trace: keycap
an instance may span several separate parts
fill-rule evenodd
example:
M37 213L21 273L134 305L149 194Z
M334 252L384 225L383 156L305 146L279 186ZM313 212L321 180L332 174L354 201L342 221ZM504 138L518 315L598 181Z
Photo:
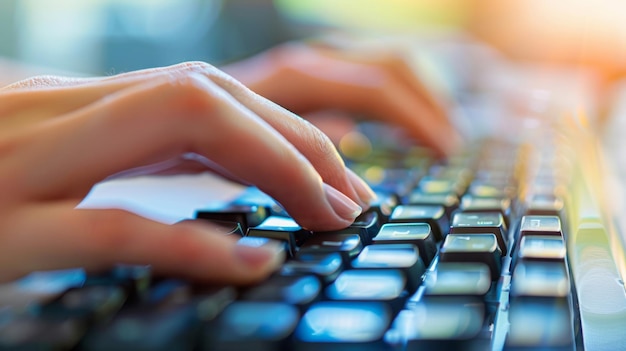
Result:
M305 313L298 326L294 335L295 343L294 350L303 351L315 351L327 349L338 350L357 350L372 351L388 349L382 337L389 326L392 317L390 309L384 303L370 302L345 302L330 301L316 303Z
M410 293L414 292L420 284L422 276L425 270L425 265L419 254L417 247L412 244L387 244L385 245L371 245L366 247L351 263L352 267L358 269L397 269L403 272L407 281L407 287Z
M351 234L358 233L364 245L369 245L372 239L378 232L380 228L380 219L376 211L366 211L357 217L354 221L348 228L341 230L337 231L338 233L343 234Z
M530 198L526 210L526 215L536 215L557 216L561 217L562 213L564 209L564 204L563 200L555 195L551 194L533 194Z
M239 223L245 232L247 228L260 225L269 215L267 208L262 206L249 204L230 204L230 205L213 208L201 209L196 211L195 218L204 220L215 221L218 223Z
M307 253L299 252L296 258L288 261L283 265L280 271L281 275L298 275L313 274L318 277L323 284L328 284L335 280L337 276L341 273L344 268L343 260L340 254L336 252L327 253L321 252L309 252Z
M394 244L403 243L416 245L419 249L419 254L427 267L437 253L437 244L429 224L423 223L387 223L382 226L379 232L373 239L373 244Z
M570 351L576 350L570 308L566 300L524 298L511 301L509 315L510 324L504 350L547 350Z
M461 199L461 202L459 208L461 211L466 213L471 212L500 212L505 220L505 224L509 227L509 220L511 212L511 201L509 198L489 197L477 197L466 193Z
M449 223L448 219L445 215L445 210L443 206L427 205L400 205L395 208L390 217L390 223L426 223L430 225L431 229L434 234L437 241L441 241L448 232L449 227Z
M450 234L491 233L495 235L497 240L499 249L503 253L507 253L508 249L507 244L508 240L507 235L507 228L501 213L497 212L488 212L466 213L456 213L453 217L450 230Z
M522 217L520 227L520 237L526 235L530 234L539 235L551 235L562 236L562 232L561 223L559 217L555 216L548 216L528 215Z
M457 194L453 192L438 194L422 193L418 191L415 191L410 194L407 205L430 205L443 206L445 210L446 215L450 218L455 210L457 210L460 202Z
M406 277L400 270L394 269L355 269L342 272L336 280L326 288L325 293L326 297L330 300L341 301L359 301L382 302L388 305L392 310L396 311L400 309L409 295L406 289Z
M474 262L486 264L490 269L492 280L498 280L501 273L501 261L502 253L498 246L496 236L490 233L488 234L449 234L446 238L440 250L440 262Z
M511 280L511 296L526 296L545 297L566 298L570 293L570 285L569 276L564 262L525 261L517 264L513 272Z
M202 350L220 351L231 350L254 350L267 351L287 349L287 344L300 319L300 313L296 307L285 303L275 302L264 302L238 301L228 306L215 321L207 326L203 334Z
M287 243L289 257L293 257L296 251L296 247L302 244L306 238L310 236L311 232L303 229L292 219L290 218L274 216L270 216L258 226L250 228L245 236L250 237L259 237L283 241L283 242Z
M482 263L471 263L439 262L435 269L426 273L423 284L425 288L424 293L427 296L484 296L490 289L492 284L489 266Z
M319 279L313 275L293 276L287 276L275 275L261 283L242 292L240 298L249 301L262 301L283 302L300 307L304 307L312 303L320 297L322 286Z
M534 260L532 259L543 260L564 260L566 257L566 250L565 243L562 237L558 236L538 235L524 235L520 241L518 255L519 259Z
M399 341L406 342L406 350L488 350L489 340L480 340L479 337L485 320L485 307L483 302L478 298L428 297L409 309L402 310L398 315L388 335L389 342Z
M346 265L361 252L363 245L360 235L356 233L354 234L344 234L337 232L316 232L303 243L295 257L311 253L339 253Z

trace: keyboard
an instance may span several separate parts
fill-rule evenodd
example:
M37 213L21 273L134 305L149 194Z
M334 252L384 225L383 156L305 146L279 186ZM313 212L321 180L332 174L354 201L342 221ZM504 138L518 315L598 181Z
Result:
M616 325L596 323L597 309L581 307L581 298L595 282L595 289L615 289L593 274L611 273L611 261L593 267L586 263L612 257L602 224L592 216L587 203L590 195L579 172L575 149L548 129L542 138L515 141L491 139L476 141L461 153L446 160L433 159L425 149L398 142L393 132L363 123L362 136L378 146L372 149L355 144L342 150L348 166L364 178L376 192L379 199L348 228L330 232L310 232L302 228L271 198L253 186L229 203L198 210L193 220L213 222L243 245L261 245L271 239L282 243L288 256L281 268L265 281L245 287L199 285L183 280L153 276L149 266L118 266L106 273L90 274L77 270L41 278L56 292L20 309L0 309L0 350L556 350L580 350L587 349L586 332ZM21 284L41 284L34 275Z

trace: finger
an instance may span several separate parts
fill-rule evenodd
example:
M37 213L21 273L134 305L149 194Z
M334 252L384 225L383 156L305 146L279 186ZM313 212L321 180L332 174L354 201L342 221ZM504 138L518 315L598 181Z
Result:
M187 152L195 152L219 164L233 175L257 186L278 200L299 223L307 228L323 230L337 229L349 225L360 211L359 207L332 187L324 186L321 178L309 161L278 132L211 81L200 75L190 75L183 78L157 80L116 93L69 116L35 128L17 137L13 142L19 146L7 164L18 163L34 166L12 169L6 182L20 185L8 191L26 191L31 198L55 199L73 195L82 196L98 181L123 170L166 160Z
M2 236L0 280L8 281L33 271L83 267L89 270L105 269L118 263L149 265L158 273L206 281L243 284L266 278L285 258L279 245L271 244L258 248L240 246L229 237L221 234L214 228L207 225L189 224L167 225L152 221L121 210L77 210L69 203L27 205L12 213L11 220L2 226L2 232L11 234Z
M196 72L207 77L234 97L247 108L262 118L280 133L304 155L313 165L324 181L340 191L362 207L367 207L376 195L362 182L355 182L353 177L348 176L342 160L329 138L308 122L267 99L254 93L242 84L228 75L212 66L202 62L187 62L182 64L139 71L123 74L116 78L107 78L116 80L123 79L130 81L134 78L141 78L161 74L183 76L191 72Z

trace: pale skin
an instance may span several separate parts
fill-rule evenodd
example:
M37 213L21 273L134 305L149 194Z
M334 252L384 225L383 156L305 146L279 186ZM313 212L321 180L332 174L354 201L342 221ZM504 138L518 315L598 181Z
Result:
M150 264L157 273L204 281L239 284L247 284L264 278L279 266L284 257L278 245L271 244L258 248L242 246L209 225L194 223L165 225L119 209L74 209L95 183L141 166L144 173L152 169L146 165L173 164L178 171L190 171L183 155L193 153L208 161L201 167L216 165L231 177L257 186L280 202L300 225L310 230L331 230L347 227L375 198L370 188L346 167L328 137L308 122L278 104L297 112L332 107L357 111L358 100L368 100L365 108L386 113L385 118L405 126L416 136L428 136L428 120L434 120L437 132L452 131L424 93L409 87L393 66L381 61L367 62L332 56L320 51L327 61L320 69L320 75L304 74L283 60L267 63L262 77L245 72L252 66L232 66L230 71L247 84L252 90L221 70L204 63L194 62L100 78L35 77L0 89L0 268L0 281L10 281L32 271L78 267L94 270L106 269L116 263ZM363 84L360 79L369 68L375 82L382 77L386 87L398 87L400 95L417 99L413 106L424 114L413 113L414 123L389 93L381 94L375 83ZM347 66L355 69L352 83L347 72L341 81L334 80L323 71L335 69L345 72ZM432 138L425 138L425 142L442 155L451 149ZM286 80L312 92L307 95L279 83ZM338 92L325 97L316 93L334 89Z

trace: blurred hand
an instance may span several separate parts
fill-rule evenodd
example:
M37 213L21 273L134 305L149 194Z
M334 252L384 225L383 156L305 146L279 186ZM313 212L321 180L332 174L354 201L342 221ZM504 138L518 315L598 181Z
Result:
M408 133L440 155L449 155L459 146L461 139L442 108L420 81L403 56L394 51L341 50L327 45L309 45L302 43L288 43L270 50L255 57L223 67L226 71L241 81L257 93L300 115L317 110L334 109L364 114L403 127Z
M158 272L197 279L231 283L246 283L264 278L279 265L283 257L277 245L255 248L238 245L214 228L199 224L164 225L121 210L99 210L75 209L94 184L110 176L131 169L170 162L190 153L200 155L236 178L255 185L279 201L302 227L314 230L332 230L348 226L373 198L373 193L361 179L347 169L328 138L309 123L274 103L256 94L234 79L215 68L203 63L186 63L169 67L133 72L112 77L79 79L59 77L37 77L0 89L0 234L0 280L10 280L36 270L59 269L79 266L90 270L109 267L115 263L150 264Z

